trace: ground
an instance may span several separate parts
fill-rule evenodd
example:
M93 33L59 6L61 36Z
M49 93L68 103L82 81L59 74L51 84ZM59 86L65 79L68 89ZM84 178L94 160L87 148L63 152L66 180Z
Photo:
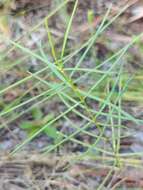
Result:
M143 189L142 163L143 127L142 66L142 50L143 2L139 0L118 1L108 0L63 1L53 0L32 1L26 0L14 0L0 6L1 11L0 16L0 84L0 137L1 163L0 170L1 178L0 189L10 190L39 189L43 190L52 189L65 189L69 190L78 189L84 190L89 189Z

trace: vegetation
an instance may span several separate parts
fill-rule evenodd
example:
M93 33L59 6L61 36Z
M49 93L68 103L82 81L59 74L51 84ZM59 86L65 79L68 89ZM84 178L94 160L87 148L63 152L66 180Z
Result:
M104 40L104 34L119 18L126 10L128 6L122 7L117 14L113 14L112 10L112 6L110 6L94 30L93 23L95 18L93 9L89 9L86 16L89 32L88 39L82 41L76 37L72 37L72 31L74 31L74 21L78 8L78 0L75 0L70 17L65 8L67 5L68 1L62 1L62 3L57 3L57 6L35 26L28 32L16 40L8 36L9 26L2 23L0 28L3 29L0 35L1 40L7 47L0 54L0 71L1 75L0 90L0 111L1 130L11 134L17 139L17 143L12 145L9 151L9 155L13 156L27 149L30 143L39 143L44 136L46 140L43 148L36 148L36 151L43 155L51 154L55 153L64 154L68 153L71 157L71 161L76 163L88 160L93 161L100 167L109 168L104 180L102 177L96 189L101 189L105 188L114 171L123 169L123 167L142 167L142 152L138 151L134 152L129 151L125 152L121 149L121 141L130 137L136 132L136 127L132 129L130 126L141 126L143 122L142 118L134 116L126 105L142 105L143 100L142 93L142 71L141 69L130 72L129 67L129 63L133 58L129 50L135 46L142 50L140 42L143 33L131 36L131 40L115 52L109 51L104 57L99 57L96 50L96 46L100 41ZM64 34L60 40L54 36L51 25L52 19L56 14L61 18L65 18L64 23L66 26ZM44 28L44 38L39 40L35 35L41 28ZM27 40L26 44L23 39L28 36L33 39L34 44L30 48ZM17 129L26 133L26 137L15 136L14 131ZM119 183L112 186L113 190ZM107 40L107 43L112 43L112 41ZM29 156L32 153L28 152Z

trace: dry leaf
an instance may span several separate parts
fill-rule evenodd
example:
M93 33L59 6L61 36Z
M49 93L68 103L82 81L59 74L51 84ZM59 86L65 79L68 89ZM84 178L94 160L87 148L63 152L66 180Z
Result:
M10 35L10 29L8 20L8 16L0 16L0 32L6 36L7 37L11 36Z

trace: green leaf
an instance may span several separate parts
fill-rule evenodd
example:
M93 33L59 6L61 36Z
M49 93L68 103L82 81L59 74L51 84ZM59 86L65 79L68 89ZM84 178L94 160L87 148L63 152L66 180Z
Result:
M22 129L27 130L28 134L28 136L34 135L34 133L35 133L43 127L43 125L44 125L54 118L54 114L49 114L46 116L41 120L39 119L40 120L31 121L27 121L23 122L20 126ZM52 138L57 139L58 137L58 132L56 128L56 127L47 126L47 128L43 130L43 134L44 133L48 136ZM36 117L37 119L37 113L39 118L40 116L41 118L41 112L42 114L41 110L39 113L40 108L39 111L37 108L35 111L34 109L34 114Z
M34 127L33 122L26 121L24 122L19 126L23 129L27 129L25 130L30 129Z
M47 127L48 128L44 129L44 133L48 136L52 138L57 139L58 137L58 132L56 128L51 126L47 126Z
M41 110L39 109L41 108L36 107L34 108L33 108L31 112L33 117L33 118L37 120L42 119L43 114Z
M88 9L87 17L88 23L91 24L93 22L94 18L94 11L90 9L89 11Z
M30 137L35 134L38 130L39 129L37 129L33 127L33 129L32 127L29 131L28 129L28 136Z
M48 136L52 138L57 139L58 137L58 132L55 126L47 126L45 130L44 128L44 133ZM50 113L52 114L48 114L48 115L44 117L43 122L45 125L47 123L54 118L54 114Z
M54 118L54 114L51 113L47 115L43 118L43 123L46 124L46 123Z

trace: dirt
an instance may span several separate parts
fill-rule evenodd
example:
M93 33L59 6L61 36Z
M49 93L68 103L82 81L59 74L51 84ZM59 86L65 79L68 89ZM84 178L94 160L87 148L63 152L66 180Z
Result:
M142 169L137 170L132 167L125 166L121 169L115 167L114 170L105 166L101 165L101 161L94 161L88 157L85 157L84 160L79 159L81 155L70 154L69 156L61 156L54 154L43 156L33 152L33 154L28 155L27 152L21 152L21 154L16 156L12 157L6 155L1 156L0 163L1 163L0 172L1 179L3 180L0 187L5 190L14 190L12 189L20 190L29 189L29 188L33 190L38 189L42 190L53 189L89 189L89 186L91 190L97 188L99 184L103 179L109 172L111 169L111 175L108 176L108 180L107 185L108 189L115 188L119 185L124 185L124 188L136 187L137 186L143 188L142 175Z
M15 115L7 114L0 118L1 126L5 126L0 131L0 148L1 152L0 165L0 178L2 181L0 184L0 189L9 190L39 189L44 190L55 189L79 189L83 190L90 189L95 189L99 187L106 176L109 174L106 183L99 189L118 189L119 186L126 189L135 188L143 188L143 183L142 168L138 169L142 164L142 157L138 156L136 159L122 158L121 165L113 168L113 160L112 156L106 157L107 161L95 160L91 157L80 157L85 152L89 149L72 141L66 142L64 146L59 148L53 153L43 156L44 150L48 143L54 145L53 139L48 137L44 134L39 135L38 137L30 142L14 157L8 154L19 144L25 140L28 132L20 128L20 123L26 120L30 121L33 119L31 113L24 113L32 105L33 102L16 109L14 113L23 113L18 118L11 120ZM98 0L94 1L84 0L86 1L79 0L79 4L68 41L67 54L88 40L91 34L91 29L96 30L111 3L113 3L111 14L112 16L118 12L125 4L129 5L126 10L109 29L105 31L94 46L84 62L84 66L93 68L94 62L90 55L96 55L100 61L104 61L109 55L118 50L126 44L131 41L132 35L139 34L142 30L143 15L138 11L138 7L143 8L142 1L133 0L129 1L104 1ZM8 24L5 31L0 25L0 29L10 39L18 41L25 47L36 50L38 42L47 43L47 33L42 25L37 29L32 28L39 24L47 16L50 11L54 9L58 1L44 0L42 1L16 0L8 6L6 13L8 16ZM21 62L22 67L16 66L8 70L6 64L0 65L0 74L1 72L0 83L5 87L10 85L27 76L29 71L33 73L39 70L42 66L40 61L29 58ZM35 96L44 89L44 85L40 86L34 79L4 93L0 98L0 110L3 110L5 105L9 105L24 94L29 89L28 93L20 99L20 103ZM143 152L142 146L143 142L142 125L138 126L130 122L125 123L129 130L121 132L127 137L121 139L120 146L120 153L126 153ZM54 37L56 50L61 50L65 28L66 20L60 12L49 18L49 26ZM129 73L135 73L141 71L143 56L136 44L128 52L132 55L131 59L125 58L123 61L127 62L127 66ZM54 112L54 117L65 110L65 105L53 97L52 102L44 103L39 107L44 115ZM127 112L142 120L143 116L142 111L142 104L125 101L124 108ZM86 134L76 135L76 140L88 144L92 144L95 137L99 132L94 124L89 130L94 135L90 137ZM56 126L59 131L64 131L64 133L70 135L75 132L68 121L60 120ZM11 49L7 57L3 60L11 68L11 61L21 58L23 53L16 49ZM108 126L104 136L109 140L105 143L99 141L99 148L106 147L110 151L111 145L110 139L111 135L111 130ZM73 123L80 127L85 122L81 118L76 116L76 114L71 114L69 117ZM7 44L0 40L1 53L6 53L9 49L10 43ZM87 14L92 8L94 15L94 19L91 24L88 23ZM70 16L74 5L74 1L70 1L66 9L69 17ZM93 81L84 77L81 84L81 88L85 88L85 83L90 85ZM99 104L86 101L94 109L98 109ZM53 78L45 73L40 76L48 78L47 80L55 82ZM69 64L73 67L75 62L78 57L71 60ZM91 151L93 155L99 151L94 150ZM107 118L103 117L99 121L103 121ZM37 100L42 102L42 97ZM129 131L132 135L127 136ZM50 54L48 59L52 60ZM105 109L105 113L109 111ZM48 51L45 46L45 51ZM73 77L80 77L80 75Z

